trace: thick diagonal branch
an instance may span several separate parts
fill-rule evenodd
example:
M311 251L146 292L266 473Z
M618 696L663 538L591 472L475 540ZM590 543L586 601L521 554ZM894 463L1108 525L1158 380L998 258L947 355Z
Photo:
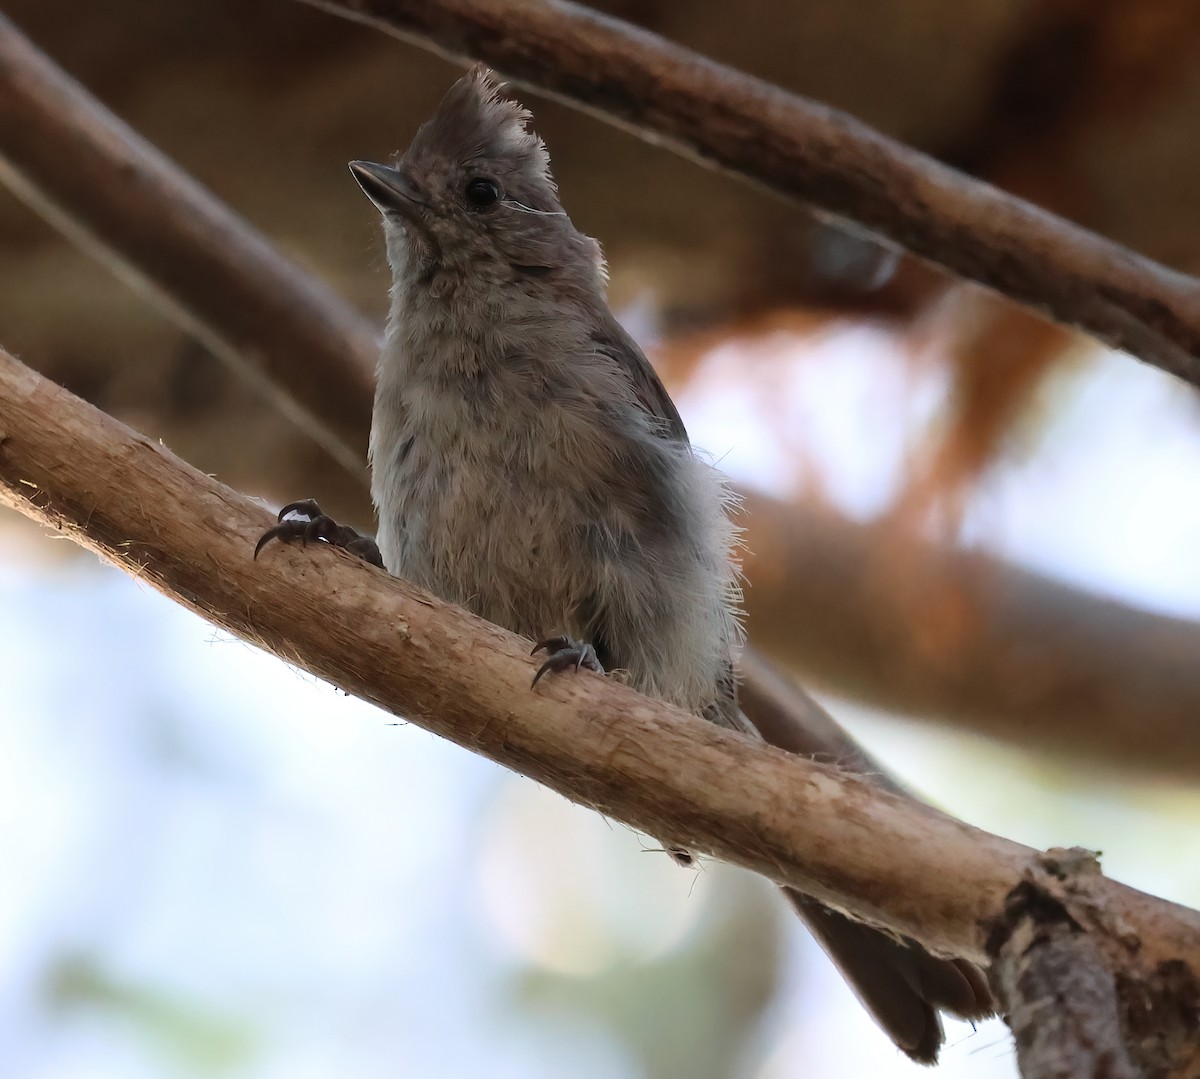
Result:
M257 563L251 557L255 538L272 520L265 511L0 352L0 501L67 534L217 624L330 682L636 828L751 869L947 952L983 959L988 919L997 915L1033 852L823 765L741 738L612 682L587 675L557 679L531 692L527 643L331 548L277 547ZM1105 894L1126 919L1148 958L1200 965L1200 914L1106 881Z

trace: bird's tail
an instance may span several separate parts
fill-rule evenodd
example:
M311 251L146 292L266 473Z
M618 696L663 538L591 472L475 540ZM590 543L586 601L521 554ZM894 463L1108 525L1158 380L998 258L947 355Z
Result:
M781 889L869 1013L902 1051L915 1061L933 1065L945 1037L940 1016L942 1011L970 1020L985 1018L995 1013L995 1004L983 971L967 960L937 958L916 942L855 921L790 888Z

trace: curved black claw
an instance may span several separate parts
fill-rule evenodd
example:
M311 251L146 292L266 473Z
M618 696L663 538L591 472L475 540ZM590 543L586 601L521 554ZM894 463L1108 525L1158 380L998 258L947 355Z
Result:
M286 543L298 538L305 546L309 541L325 542L343 549L382 569L383 561L377 545L374 540L359 533L351 527L341 525L323 513L318 503L313 499L305 499L287 504L279 511L278 518L280 523L268 530L259 538L254 551L254 560L265 545L275 538ZM299 517L287 518L291 513L303 515Z
M547 651L548 656L533 678L531 689L535 687L545 673L585 668L600 674L606 673L591 643L577 641L566 635L561 635L538 642L532 650L530 655L535 655L543 649Z

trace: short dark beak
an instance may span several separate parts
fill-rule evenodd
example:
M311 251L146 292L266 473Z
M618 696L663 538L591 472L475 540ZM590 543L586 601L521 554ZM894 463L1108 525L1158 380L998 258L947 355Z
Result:
M411 217L424 205L424 201L411 179L399 169L368 161L357 160L349 163L349 168L364 192L381 212L397 212Z

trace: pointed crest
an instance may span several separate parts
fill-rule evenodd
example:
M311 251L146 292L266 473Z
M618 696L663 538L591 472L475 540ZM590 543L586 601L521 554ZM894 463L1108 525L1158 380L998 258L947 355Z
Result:
M428 156L446 157L465 165L490 162L505 162L534 178L549 181L549 156L541 139L527 128L532 114L518 103L500 95L502 85L485 65L476 65L452 86L431 118L420 127L406 155L418 159Z

